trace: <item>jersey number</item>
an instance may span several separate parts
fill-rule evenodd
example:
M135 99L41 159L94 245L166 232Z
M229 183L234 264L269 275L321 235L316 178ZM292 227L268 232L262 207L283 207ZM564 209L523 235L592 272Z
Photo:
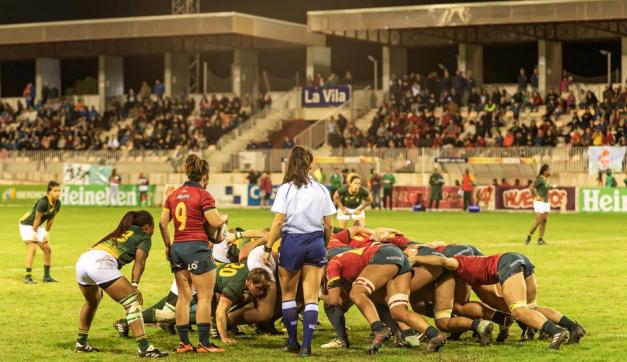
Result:
M242 263L229 263L222 268L219 273L219 276L224 277L231 277L235 275L239 269L243 269L246 265Z
M113 240L118 243L123 243L127 242L128 239L134 235L134 232L130 230L124 232L121 236Z
M187 214L187 208L185 203L183 202L179 202L176 207L175 210L175 217L176 219L179 223L178 231L182 231L184 230L186 226Z

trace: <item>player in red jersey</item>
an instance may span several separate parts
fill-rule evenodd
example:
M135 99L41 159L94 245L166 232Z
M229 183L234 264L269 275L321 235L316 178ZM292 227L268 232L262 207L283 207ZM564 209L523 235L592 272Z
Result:
M349 246L355 248L367 247L376 242L392 244L402 248L411 243L400 231L390 228L382 228L370 229L359 226L353 226L347 229L335 228L335 229L327 246L327 249L331 249L337 247Z
M208 183L209 166L207 162L195 155L189 155L185 162L185 171L189 180L169 195L165 202L160 221L160 229L166 249L166 254L174 272L178 291L178 299L176 305L176 328L180 338L177 353L196 352L202 353L225 352L209 341L212 297L216 278L216 267L213 260L205 223L214 228L219 228L226 223L228 216L220 214L216 208L215 201L211 194L205 190ZM188 336L189 322L189 308L192 292L192 286L196 289L198 302L196 316L200 345L195 349L191 344ZM170 240L169 224L172 219L174 224L174 244Z
M506 253L490 256L456 256L452 258L436 256L415 256L410 258L411 264L416 264L440 266L452 271L458 278L472 286L477 285L487 285L499 283L502 287L503 296L516 320L552 336L550 348L558 349L563 342L577 343L585 334L584 328L579 324L551 308L538 306L536 300L537 287L534 272L535 267L527 257L518 253Z
M390 337L390 329L382 322L370 295L382 287L386 285L387 303L393 319L426 334L429 339L428 352L436 352L445 342L445 337L435 328L429 325L420 315L409 310L409 282L411 278L411 267L406 256L396 247L389 245L373 245L369 247L350 250L335 256L328 264L326 274L329 293L329 301L335 301L336 306L341 304L339 284L341 279L348 281L355 281L349 294L351 300L360 310L370 324L374 338L368 350L371 354L376 353L386 339Z

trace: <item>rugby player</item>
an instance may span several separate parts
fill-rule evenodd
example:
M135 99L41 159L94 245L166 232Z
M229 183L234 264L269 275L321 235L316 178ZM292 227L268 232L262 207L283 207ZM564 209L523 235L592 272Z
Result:
M414 264L439 266L448 270L452 270L456 277L471 285L489 285L499 283L502 288L503 296L514 318L528 326L541 331L551 336L550 348L558 349L564 342L577 343L586 333L582 326L554 309L537 305L536 298L537 287L534 272L535 267L527 257L518 253L504 253L486 257L480 256L456 256L452 258L437 256L414 256L409 259Z
M532 236L539 226L539 237L537 243L539 245L546 245L547 243L544 239L544 235L551 207L548 198L548 192L551 187L548 182L548 177L551 177L551 171L548 164L543 164L540 169L539 173L535 180L530 186L530 190L534 197L534 202L533 204L535 216L535 220L525 241L525 245L528 245L531 241Z
M333 198L334 203L338 206L338 212L337 217L339 228L345 228L351 219L360 225L365 227L366 221L365 211L372 201L372 197L367 189L361 186L361 177L355 174L350 177L349 184L341 187L334 193Z
M50 275L51 261L51 251L49 239L49 234L56 216L59 212L61 207L60 195L61 193L60 184L55 181L49 181L47 188L47 194L43 197L35 202L31 210L24 214L20 220L19 225L19 229L21 237L27 248L25 267L26 274L24 280L24 284L36 284L31 275L33 261L38 247L43 251L44 269L43 283L59 282Z
M227 221L229 216L218 213L213 196L205 190L208 184L209 170L209 163L193 154L188 156L185 162L185 172L189 180L169 195L165 202L160 221L160 229L166 250L166 255L171 264L171 268L174 273L178 290L178 297L176 305L176 327L180 340L177 353L199 352L204 353L225 352L209 341L212 299L216 276L215 265L209 245L206 224L211 228L220 229ZM196 290L198 299L196 315L199 339L199 346L194 349L189 340L189 309L192 293L192 287ZM174 244L170 241L169 224L172 219L174 224Z
M144 325L142 317L142 308L143 298L138 287L151 246L151 239L154 229L153 219L149 212L143 211L127 211L116 229L104 237L89 250L81 255L76 265L76 280L85 299L85 303L80 313L78 336L75 347L75 352L99 352L98 348L91 346L88 341L88 333L99 304L103 295L102 290L126 309L126 320L136 339L138 346L138 356L142 357L159 358L169 355L160 351L149 343L148 339L144 332ZM132 273L132 282L128 281L122 274L119 269L130 262L134 262Z

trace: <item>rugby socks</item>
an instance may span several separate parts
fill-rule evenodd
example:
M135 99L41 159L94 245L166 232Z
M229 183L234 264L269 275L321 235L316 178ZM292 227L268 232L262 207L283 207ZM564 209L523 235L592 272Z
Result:
M440 334L440 333L438 329L432 326L430 326L426 329L425 333L426 337L430 339L434 338Z
M505 313L498 310L497 309L491 319L491 321L499 325L504 325L507 319L508 314Z
M415 335L417 334L417 331L415 329L411 328L401 331L401 335L403 338Z
M155 323L157 322L156 317L156 310L152 309L147 309L149 310L144 310L142 313L143 319L145 323Z
M210 323L198 323L197 325L200 344L203 346L209 346L210 344L209 339Z
M50 276L50 267L52 266L48 265L44 265L44 278L49 278Z
M140 352L146 352L146 351L150 346L147 336L144 334L135 338Z
M471 329L474 331L478 332L478 328L482 320L480 319L474 319L471 324Z
M84 345L87 343L88 337L88 331L86 330L79 329L78 332L77 343Z
M318 323L319 308L318 304L312 303L305 305L303 316L303 325L304 323L303 332L303 348L310 348L313 337L313 335Z
M187 325L176 325L176 329L179 336L180 341L187 345L191 344L189 340L188 331L189 333L189 326Z
M386 326L382 321L376 321L370 325L372 332L377 332L382 330L387 327Z
M297 332L298 314L298 310L297 305L295 300L291 300L282 302L282 314L283 322L285 326L288 333L288 344L292 346L297 345Z
M390 330L392 334L396 334L399 329L398 326L397 322L392 318L390 311L387 305L376 304L375 306L379 315L381 319Z
M26 277L28 278L32 278L31 272L32 274L32 268L25 268L26 272Z
M562 317L558 323L558 325L567 329L574 329L577 325L577 324L565 316L562 316Z
M541 329L544 332L552 336L563 331L563 329L554 324L552 321L547 320L543 325Z
M347 340L347 335L345 317L344 313L341 308L341 307L337 305L331 306L325 304L324 308L327 316L331 324L336 332L338 338L345 340Z

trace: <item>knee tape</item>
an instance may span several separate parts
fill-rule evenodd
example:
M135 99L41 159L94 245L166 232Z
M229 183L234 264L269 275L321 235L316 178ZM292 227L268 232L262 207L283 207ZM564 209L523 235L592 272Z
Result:
M402 293L398 293L393 295L388 299L388 307L390 310L396 307L400 306L404 306L407 308L409 305L409 295Z
M522 300L514 302L510 304L509 303L509 307L510 311L514 311L515 309L522 308L528 308L528 304L526 300Z
M537 302L534 298L534 300L527 301L527 307L530 309L536 309L538 306Z
M134 292L120 302L125 309L127 314L126 317L127 323L130 324L138 320L143 320L142 309L141 305L138 300L138 296L137 292Z
M362 286L367 290L368 295L372 294L375 290L375 286L373 282L367 279L362 277L358 277L354 283L353 286L361 285Z
M434 319L442 319L451 318L452 314L452 309L445 309L447 310L443 310L435 311Z

